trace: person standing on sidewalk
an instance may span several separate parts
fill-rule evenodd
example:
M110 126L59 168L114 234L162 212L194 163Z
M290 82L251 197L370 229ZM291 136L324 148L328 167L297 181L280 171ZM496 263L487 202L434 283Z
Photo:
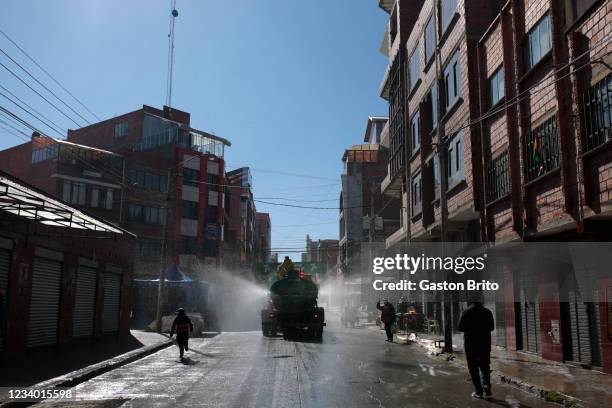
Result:
M393 342L393 336L392 327L395 322L396 318L395 310L392 304L387 301L389 300L385 299L384 298L382 307L379 300L377 303L376 308L381 311L381 321L383 322L385 330L387 337L387 342Z
M481 302L471 302L468 308L464 310L459 321L458 327L460 331L464 332L464 348L469 371L475 390L471 395L476 398L491 397L490 366L491 338L491 333L494 329L494 320L491 311L483 306Z
M171 338L176 330L177 336L177 344L179 348L181 361L183 359L184 351L189 351L188 346L189 333L193 331L193 325L191 321L182 307L177 310L177 317L174 319L170 333Z

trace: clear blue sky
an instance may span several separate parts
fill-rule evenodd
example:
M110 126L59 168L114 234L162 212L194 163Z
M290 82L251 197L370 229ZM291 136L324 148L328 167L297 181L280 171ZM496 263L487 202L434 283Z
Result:
M387 16L377 5L377 0L300 1L296 0L237 0L231 1L177 0L177 10L173 106L192 113L192 126L228 138L233 144L226 152L227 167L251 166L255 198L277 197L301 200L334 200L317 203L292 203L328 207L338 207L339 182L344 148L362 141L367 115L387 115L387 108L377 91L388 61L378 51ZM137 109L144 104L161 107L165 100L165 87L170 0L72 0L8 0L1 2L0 27L102 119ZM315 238L338 238L338 211L294 209L257 203L258 211L269 212L272 220L273 247L304 247L306 233ZM15 80L0 66L0 83L64 128L76 126ZM58 89L4 38L0 36L0 47L22 63L53 89ZM20 143L20 138L0 129L0 149ZM314 178L290 177L266 171L271 170L310 175ZM11 64L4 55L0 55L0 63ZM10 107L9 103L1 98L0 106ZM293 227L286 225L325 224Z

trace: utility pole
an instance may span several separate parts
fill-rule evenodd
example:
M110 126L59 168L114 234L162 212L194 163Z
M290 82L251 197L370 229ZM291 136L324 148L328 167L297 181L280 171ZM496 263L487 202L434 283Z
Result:
M167 253L168 220L170 215L170 209L171 197L170 192L172 168L169 168L167 172L166 194L165 213L163 225L162 241L160 263L157 303L156 312L156 328L158 333L162 333L162 311L163 303L164 285L166 265Z
M446 248L448 225L447 186L447 175L448 143L443 126L441 122L444 105L442 102L443 98L441 92L444 88L443 78L441 74L441 56L437 38L436 40L435 57L437 96L437 101L438 105L437 114L437 151L439 160L440 186L440 236L442 248L442 258L446 253ZM443 291L443 313L444 335L444 351L450 353L453 351L452 340L452 293L449 291ZM434 14L436 19L436 27L439 27L439 22L438 13L441 9L439 1L436 1L436 5Z

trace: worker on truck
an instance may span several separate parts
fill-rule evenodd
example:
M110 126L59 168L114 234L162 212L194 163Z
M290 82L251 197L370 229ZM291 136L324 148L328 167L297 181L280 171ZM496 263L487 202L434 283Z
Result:
M285 256L284 260L277 270L277 279L283 279L288 271L294 270L294 265L290 258L287 256Z

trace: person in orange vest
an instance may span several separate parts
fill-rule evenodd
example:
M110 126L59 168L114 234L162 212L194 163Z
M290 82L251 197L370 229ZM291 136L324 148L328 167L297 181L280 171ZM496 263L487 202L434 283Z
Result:
M174 319L170 333L170 337L172 337L176 331L177 336L176 338L180 353L181 360L183 359L184 351L189 351L188 346L189 333L193 331L193 325L191 321L185 312L183 308L179 308L176 313L178 316Z

